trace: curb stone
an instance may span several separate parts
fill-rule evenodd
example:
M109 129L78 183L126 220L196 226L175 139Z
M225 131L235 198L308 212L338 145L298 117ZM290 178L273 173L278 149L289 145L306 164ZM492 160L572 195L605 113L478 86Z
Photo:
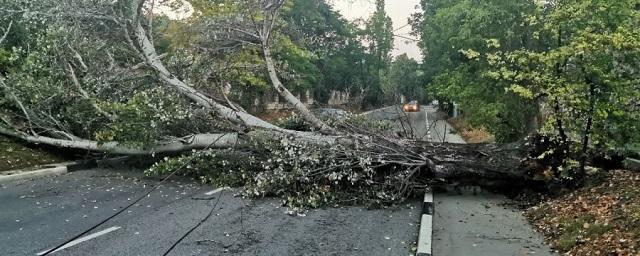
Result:
M80 160L78 161L63 162L44 165L39 167L39 169L31 170L27 171L24 169L9 171L7 172L17 172L14 174L4 175L0 175L0 182L11 181L22 179L33 178L38 177L55 175L59 175L79 170L91 168L95 167L95 160Z
M624 167L633 171L640 172L640 160L632 158L626 158L624 161Z
M421 220L418 241L418 245L416 253L416 256L432 256L432 235L434 207L433 200L433 194L431 189L427 189L423 200Z
M64 174L68 172L67 166L58 166L56 167L48 168L25 172L9 175L0 176L0 183L18 180L23 179L40 177L47 176L59 175Z
M0 175L0 183L24 179L32 178L65 174L71 172L99 167L105 167L105 168L121 166L129 157L118 157L116 158L110 158L99 160L94 159L86 160L82 160L71 162L64 162L55 164L51 164L43 166L40 169L29 171L20 172L18 169L16 174L4 175Z

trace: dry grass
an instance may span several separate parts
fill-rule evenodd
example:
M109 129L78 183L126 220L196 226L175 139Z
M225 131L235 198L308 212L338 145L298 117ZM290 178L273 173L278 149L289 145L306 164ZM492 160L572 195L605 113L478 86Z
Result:
M459 116L461 117L451 118L447 120L460 134L467 143L487 143L494 142L495 140L494 136L488 132L486 128L482 127L476 128L478 127L471 127L463 116Z
M547 242L560 252L570 255L582 256L591 255L613 255L617 256L640 255L640 174L629 171L614 171L604 174L604 179L573 192L540 204L527 210L526 215L533 223L537 230L541 231L547 237Z

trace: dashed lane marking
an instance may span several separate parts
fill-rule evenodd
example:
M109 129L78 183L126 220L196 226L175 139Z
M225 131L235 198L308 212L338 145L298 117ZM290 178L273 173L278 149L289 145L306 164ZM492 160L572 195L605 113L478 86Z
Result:
M51 253L57 252L62 250L76 245L81 243L98 237L107 234L116 230L122 228L118 226L114 226L98 232L79 238L72 241L59 248L52 252ZM49 251L49 249L48 249L41 252L37 253L37 255L42 255Z
M228 190L231 188L229 187L222 187L218 188L214 190L210 191L204 194L209 196L217 193L218 193L224 190Z

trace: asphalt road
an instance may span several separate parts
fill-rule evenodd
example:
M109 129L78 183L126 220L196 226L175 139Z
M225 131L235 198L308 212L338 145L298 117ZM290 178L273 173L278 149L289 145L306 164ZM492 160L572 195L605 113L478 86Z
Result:
M464 189L460 191L453 191L438 193L434 195L435 212L433 220L433 255L461 255L490 256L503 255L507 256L534 255L554 255L548 246L544 245L542 236L535 232L519 211L508 204L509 200L503 196L485 192L475 193Z
M288 215L278 199L251 200L234 196L235 191L222 191L210 196L205 194L215 189L187 179L177 179L163 185L137 205L94 230L99 235L51 255L162 255L178 238L202 219L214 206L214 213L206 222L178 245L169 255L410 255L412 245L416 242L420 212L420 202L412 201L395 209L370 210L360 207L336 208L311 210L303 216ZM11 182L0 185L0 255L34 255L53 247L94 225L129 203L158 181L141 177L140 171L94 169L66 174L61 176Z

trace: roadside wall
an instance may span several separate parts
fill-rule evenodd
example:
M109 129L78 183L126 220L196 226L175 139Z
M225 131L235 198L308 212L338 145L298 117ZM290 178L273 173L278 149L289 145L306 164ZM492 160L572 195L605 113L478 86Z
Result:
M253 102L253 106L252 107L256 110L264 110L268 111L289 110L294 108L283 98L275 92L264 93L261 97L256 97ZM345 91L341 91L332 90L330 93L330 97L326 104L326 105L331 106L343 106L349 104L351 101L351 96L349 92ZM317 103L321 103L316 101L313 96L309 90L308 90L301 94L297 94L296 96L305 106L310 107Z

